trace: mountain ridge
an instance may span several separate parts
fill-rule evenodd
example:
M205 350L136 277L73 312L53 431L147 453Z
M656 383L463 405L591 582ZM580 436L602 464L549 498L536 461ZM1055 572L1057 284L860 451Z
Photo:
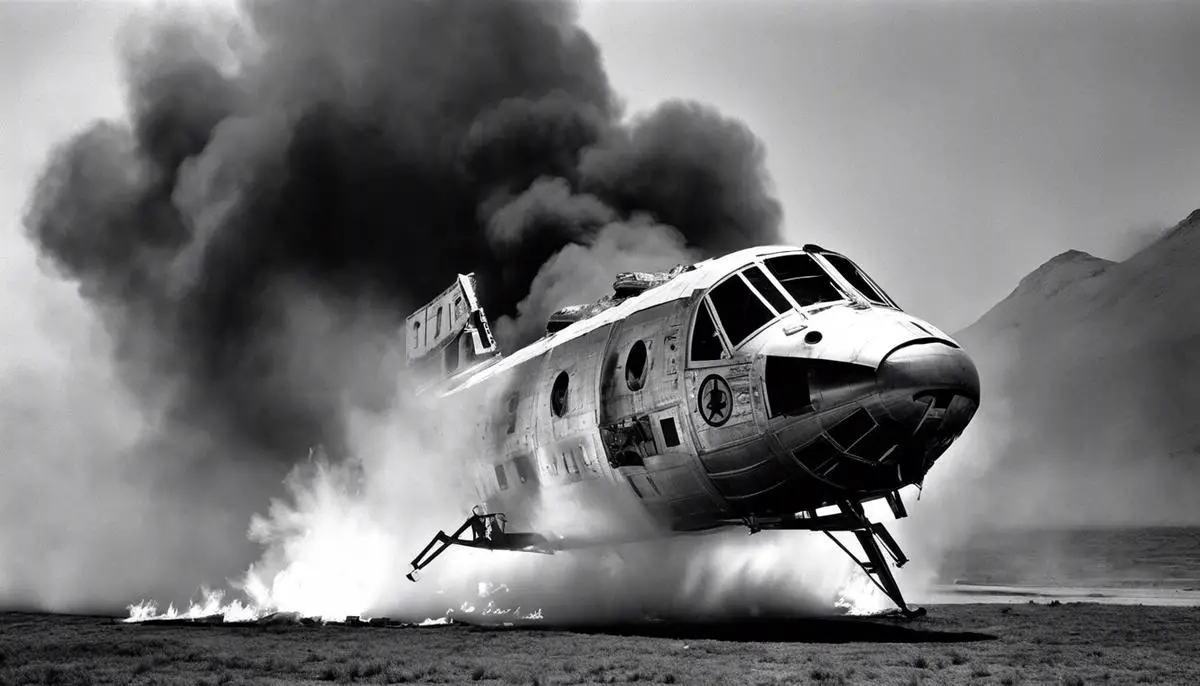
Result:
M1200 506L1190 494L1200 483L1200 297L1200 213L1198 209L1124 261L1109 261L1074 249L1058 254L1021 279L1011 293L955 335L979 366L984 394L972 449L985 453L989 483L1002 492L1022 493L1035 516L1066 518L1172 521L1180 517L1200 524Z
M1017 310L1035 305L1025 302L1034 299L1049 299L1066 289L1078 287L1079 283L1098 275L1116 263L1076 250L1068 250L1050 259L1022 278L1012 292L986 312L977 320L956 334L970 337L970 331L976 327L990 327L1018 324L1013 318Z

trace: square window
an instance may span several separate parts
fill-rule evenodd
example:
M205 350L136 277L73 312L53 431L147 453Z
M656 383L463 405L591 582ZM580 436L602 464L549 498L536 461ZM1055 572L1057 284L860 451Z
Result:
M662 432L664 443L666 447L675 447L680 445L680 441L676 427L674 418L665 418L660 421L660 427Z

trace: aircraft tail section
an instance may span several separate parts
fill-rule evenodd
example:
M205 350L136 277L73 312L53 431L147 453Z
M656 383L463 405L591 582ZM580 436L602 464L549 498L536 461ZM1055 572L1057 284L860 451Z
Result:
M428 303L406 318L406 364L426 377L431 386L466 372L495 362L501 355L483 310L478 301L474 274L459 274L452 285Z

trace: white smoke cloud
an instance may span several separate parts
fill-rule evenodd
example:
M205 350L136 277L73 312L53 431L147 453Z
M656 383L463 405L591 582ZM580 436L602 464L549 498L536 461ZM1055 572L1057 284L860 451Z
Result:
M539 621L562 623L641 620L650 617L702 618L728 615L829 613L839 608L883 608L887 601L853 573L850 561L820 534L805 532L765 532L751 537L743 531L652 540L560 552L555 555L451 548L423 572L416 584L403 579L412 558L439 529L453 531L478 501L471 482L476 468L485 468L491 457L475 450L474 416L457 404L412 397L400 371L389 408L382 412L348 405L350 444L345 455L326 458L317 453L293 470L287 481L289 497L273 499L266 513L254 516L248 535L265 549L261 559L233 584L241 596L223 605L218 591L205 596L181 614L223 613L230 620L282 610L336 621L347 616L387 616L408 621L447 616L485 621ZM601 486L584 492L543 489L534 519L535 532L584 537L639 538L654 528L628 490ZM147 619L158 606L145 603L131 607L131 619ZM320 320L321 307L305 305L306 321Z
M645 215L638 215L627 221L607 224L588 242L567 245L543 264L532 282L529 295L519 302L516 316L499 318L494 328L495 334L503 349L510 350L523 343L540 337L551 314L561 307L574 304L590 304L611 291L614 278L619 272L665 270L680 264L693 264L701 259L700 253L687 247L685 238L673 227L657 223Z
M161 441L168 419L133 397L112 363L112 338L71 287L38 273L25 245L11 251L14 269L6 271L5 292L24 296L7 298L4 335L9 344L0 366L0 454L0 604L60 610L116 609L103 603L144 592L177 593L194 587L194 578L221 577L249 548L248 542L229 541L245 527L236 503L259 483L257 470L238 470L238 479L222 468L203 474L188 474L206 445L205 438L177 429L171 442ZM187 479L198 488L215 481L233 484L200 496L178 486ZM152 390L155 395L169 396L172 387L163 383Z

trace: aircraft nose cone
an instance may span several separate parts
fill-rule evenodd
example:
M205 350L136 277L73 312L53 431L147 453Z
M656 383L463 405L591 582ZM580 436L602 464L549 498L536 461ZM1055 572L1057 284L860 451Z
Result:
M909 436L898 455L900 472L905 483L916 483L959 436L970 422L979 407L980 383L978 372L971 358L959 348L943 343L930 342L902 346L886 356L877 369L877 386L883 408L901 435Z
M921 425L929 410L948 410L954 420L951 424L965 426L978 407L980 395L980 382L977 369L970 357L961 349L942 343L929 342L910 345L899 348L886 356L877 369L877 386L888 414L901 425L915 429Z
M880 391L887 393L895 391L928 392L946 391L978 402L980 394L980 382L978 372L971 358L960 349L946 344L929 342L904 346L887 355L877 369L877 381Z

